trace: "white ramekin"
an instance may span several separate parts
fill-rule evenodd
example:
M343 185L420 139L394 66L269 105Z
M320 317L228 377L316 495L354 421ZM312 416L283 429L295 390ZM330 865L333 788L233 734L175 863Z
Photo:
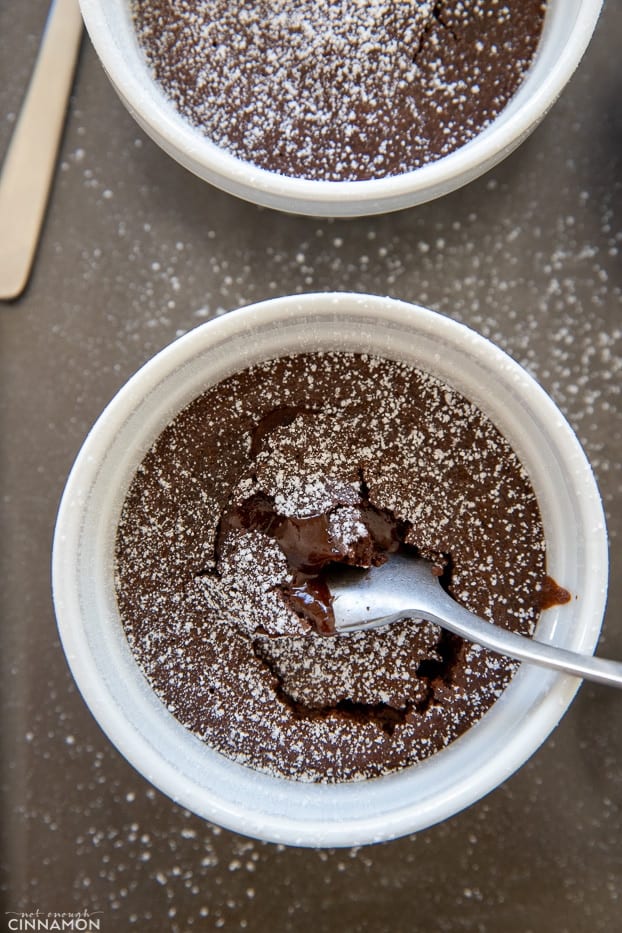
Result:
M514 98L489 128L456 152L411 172L383 179L358 182L321 182L290 177L260 169L230 155L212 143L180 116L152 78L136 39L131 20L128 0L79 0L83 17L92 42L110 79L124 103L146 132L170 155L195 174L228 192L255 203L289 212L322 216L360 216L401 209L442 196L476 178L502 160L528 136L556 100L580 61L590 40L602 6L602 0L548 0L544 29L535 61Z
M538 626L538 638L578 651L593 652L600 632L607 589L607 541L601 501L589 464L571 428L550 398L524 370L496 346L459 323L434 312L388 298L339 293L279 298L235 311L201 326L172 343L139 370L108 405L88 436L72 470L60 505L53 550L53 592L61 639L76 682L97 721L124 756L152 783L192 812L243 834L294 845L349 846L389 839L430 826L467 807L502 782L534 752L561 718L579 686L576 679L524 664L503 695L481 721L458 740L423 763L383 778L335 785L307 784L265 775L223 758L180 725L151 691L126 642L116 606L113 581L113 548L120 509L135 469L161 430L181 408L212 384L257 361L302 351L336 349L365 352L407 361L447 381L482 408L514 446L526 466L539 499L547 539L549 573L575 596L569 604L547 610Z

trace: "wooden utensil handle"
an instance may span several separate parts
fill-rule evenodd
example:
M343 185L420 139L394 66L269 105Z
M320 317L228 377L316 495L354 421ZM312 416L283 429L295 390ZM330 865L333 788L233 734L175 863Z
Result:
M0 177L0 299L14 299L20 295L28 281L48 200L82 33L82 23L78 0L52 0L41 44L29 86L9 147Z

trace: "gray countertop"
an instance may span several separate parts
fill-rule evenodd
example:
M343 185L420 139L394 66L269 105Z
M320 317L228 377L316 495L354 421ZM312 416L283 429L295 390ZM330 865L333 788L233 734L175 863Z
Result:
M101 733L73 684L58 640L50 592L50 548L56 509L68 471L89 427L118 388L155 351L205 319L254 300L301 291L340 289L388 294L427 305L488 335L531 371L561 407L583 442L603 493L611 541L611 587L599 653L622 659L619 471L622 272L620 62L621 6L609 0L583 63L551 113L521 148L489 174L447 198L401 213L347 222L285 216L238 201L189 175L146 138L118 100L85 38L44 234L30 286L20 300L0 307L2 470L3 903L0 928L8 928L6 911L100 912L101 930L406 931L418 930L589 933L619 929L622 892L622 698L616 690L585 684L558 729L526 765L493 794L450 821L406 839L355 850L304 850L259 843L219 829L180 809L140 778ZM4 153L33 63L47 7L42 0L0 6L0 156Z

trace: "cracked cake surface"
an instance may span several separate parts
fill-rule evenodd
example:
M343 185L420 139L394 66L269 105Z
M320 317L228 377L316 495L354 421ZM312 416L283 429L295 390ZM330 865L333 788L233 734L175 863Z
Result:
M260 770L306 781L354 780L389 773L421 760L450 743L483 715L508 684L516 664L421 621L405 620L381 631L329 637L318 634L330 613L330 596L322 591L321 570L330 561L366 566L383 561L395 548L409 548L437 562L444 586L467 608L510 629L530 634L551 591L545 571L545 542L537 501L525 471L509 444L482 412L447 384L406 364L363 355L327 351L287 357L258 364L204 391L165 428L141 463L126 497L117 531L115 576L119 609L129 644L152 687L176 718L222 754Z
M417 0L295 0L131 0L137 36L153 74L178 111L226 151L257 166L286 175L319 180L363 180L405 173L450 153L482 131L500 113L517 90L534 57L542 27L545 5L541 0Z

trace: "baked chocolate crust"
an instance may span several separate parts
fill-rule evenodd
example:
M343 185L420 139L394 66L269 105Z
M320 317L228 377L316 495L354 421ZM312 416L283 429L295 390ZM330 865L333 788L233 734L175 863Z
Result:
M426 622L406 621L382 631L328 639L310 631L310 620L290 599L298 570L309 571L308 541L291 538L304 528L321 529L337 560L361 564L383 558L389 540L372 515L395 522L400 546L412 547L443 565L444 583L461 604L507 628L529 634L537 621L546 580L544 535L535 494L514 451L483 413L449 386L405 364L348 353L317 353L284 358L257 365L205 391L164 430L136 473L123 508L116 541L116 587L121 616L133 653L158 696L183 724L221 753L260 770L307 781L344 781L376 776L408 766L441 749L475 723L502 692L515 670L515 663L467 643ZM275 535L273 518L247 519L258 502L286 525Z
M545 4L539 0L504 0L502 5L483 0L434 0L382 2L367 0L194 0L133 0L132 9L138 39L154 76L180 113L226 151L252 164L281 174L316 180L365 180L405 173L450 153L476 136L501 112L518 88L533 59L542 28Z

